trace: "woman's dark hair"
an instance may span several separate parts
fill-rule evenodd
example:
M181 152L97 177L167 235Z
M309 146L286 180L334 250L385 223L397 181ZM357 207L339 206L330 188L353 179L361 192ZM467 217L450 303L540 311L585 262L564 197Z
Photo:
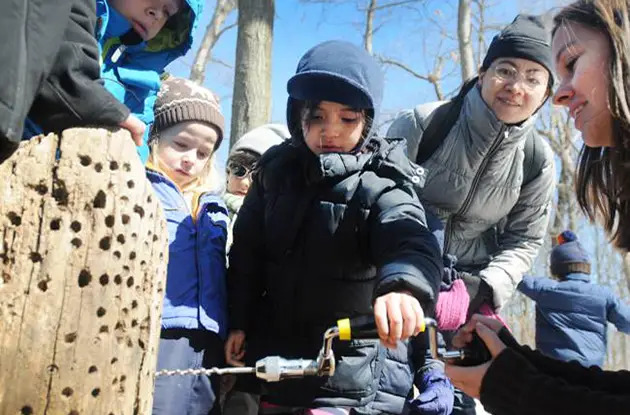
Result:
M614 147L590 147L583 145L579 155L575 182L578 202L581 208L591 221L600 220L616 246L626 251L630 250L630 67L630 37L628 15L629 2L625 0L579 0L564 8L555 16L552 35L569 23L575 23L603 34L607 37L610 47L610 57L607 74L609 81L608 101L613 123L613 139Z

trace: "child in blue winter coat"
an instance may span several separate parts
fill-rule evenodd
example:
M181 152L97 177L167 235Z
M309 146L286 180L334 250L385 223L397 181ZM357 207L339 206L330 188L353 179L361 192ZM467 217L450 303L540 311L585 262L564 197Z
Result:
M168 64L184 54L190 49L193 39L192 33L202 12L203 0L97 0L97 14L98 18L97 39L101 47L101 73L106 89L122 102L142 121L148 126L147 134L154 119L154 105L157 93L160 88L160 76ZM138 149L139 156L144 163L150 155L146 140Z
M442 271L441 253L436 239L427 227L424 210L417 197L415 187L422 182L424 172L406 158L403 140L378 138L373 133L382 95L383 76L377 61L363 49L344 41L328 41L315 46L301 58L296 74L288 81L287 118L291 139L267 151L259 162L235 225L229 272L230 332L226 346L226 360L233 365L252 364L261 357L275 355L292 358L317 356L325 329L341 318L370 314L375 317L380 340L355 340L349 343L335 342L336 370L333 376L285 380L260 385L266 402L275 405L273 412L300 413L311 408L327 408L335 414L341 409L358 413L402 413L413 379L407 356L387 367L387 348L397 350L401 341L419 332L425 310L431 310L434 304ZM384 400L374 407L377 392L386 390ZM238 378L237 390L245 390L246 378Z
M573 232L565 231L558 236L559 244L552 249L550 257L550 267L554 278L535 278L531 276L525 276L518 286L518 290L536 302L536 349L550 357L566 361L576 360L585 367L602 366L607 350L607 323L611 322L622 332L630 334L630 306L622 302L609 288L590 282L591 265L589 257Z
M181 369L222 366L223 339L226 333L226 247L228 220L227 209L219 193L212 191L213 154L222 142L224 120L213 92L184 79L168 78L162 85L155 108L156 120L151 133L151 156L147 166L147 176L161 202L167 221L169 236L169 259L157 369ZM203 415L220 413L218 402L219 380L202 376L162 376L156 378L153 414L174 414Z

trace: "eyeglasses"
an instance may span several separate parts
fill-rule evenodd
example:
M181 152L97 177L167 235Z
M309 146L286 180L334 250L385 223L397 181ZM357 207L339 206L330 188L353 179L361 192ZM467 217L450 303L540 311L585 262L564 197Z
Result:
M228 165L228 170L231 174L240 179L246 178L247 177L251 175L253 171L256 166L254 165L249 168L240 164L233 163L233 164Z
M495 66L492 69L496 78L504 82L515 83L522 81L523 88L529 92L532 92L541 86L546 87L546 80L541 72L528 73L524 74L518 71L513 66L506 64L500 63Z

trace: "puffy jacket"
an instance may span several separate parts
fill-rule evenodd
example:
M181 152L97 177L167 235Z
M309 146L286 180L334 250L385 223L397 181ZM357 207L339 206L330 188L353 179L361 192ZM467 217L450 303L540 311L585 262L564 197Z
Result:
M553 156L550 147L540 139L539 151L545 152L543 167L533 180L522 187L524 148L528 134L536 134L534 127L536 116L531 117L519 125L509 126L500 121L483 100L478 87L473 87L465 97L460 116L441 145L423 165L427 172L427 179L420 196L422 202L433 209L446 225L445 234L445 251L458 259L458 269L475 273L487 282L493 290L494 308L502 307L513 293L522 276L530 267L542 244L548 222L555 179ZM402 137L408 140L409 156L415 161L418 145L434 111L441 102L420 105L413 110L402 111L387 132L387 137Z
M546 278L536 278L526 275L517 287L521 292L536 302L536 348L548 356L567 361L574 360L587 367L594 365L602 366L607 350L607 323L612 322L621 332L630 333L630 306L621 302L609 288L591 283L588 275L581 273L567 274L566 280L559 281Z
M226 271L227 209L220 196L208 193L195 196L193 204L194 212L190 211L182 194L177 187L168 177L147 167L147 176L161 202L167 222L169 237L169 255L166 288L162 316L162 329L177 328L210 330L225 338L227 326L226 304L227 300L226 287Z
M129 115L129 110L104 89L100 79L97 42L94 37L96 21L94 0L66 0L53 2L37 0L24 0L11 3L0 17L0 33L4 40L0 55L0 71L3 75L3 81L0 87L0 135L16 143L37 134L63 130L70 127L92 125L117 126Z
M422 170L406 159L403 140L386 141L374 138L367 143L365 151L357 154L331 153L316 156L303 145L286 142L269 150L259 162L260 168L240 210L234 229L234 242L230 251L229 289L231 329L244 329L248 343L246 357L248 364L263 356L278 354L287 357L312 357L318 354L324 330L340 318L373 313L372 302L377 297L391 291L407 290L419 299L425 310L433 307L441 275L442 265L440 251L435 238L427 228L423 209L417 198L413 182L421 182ZM385 350L378 340L355 340L346 344L339 342L334 345L338 361L335 375L329 379L313 378L286 381L266 385L269 402L292 406L361 406L373 401L385 358Z
M186 53L192 45L194 30L201 15L204 1L200 0L186 0L182 9L170 19L156 37L147 42L143 41L136 44L123 44L121 39L126 39L125 35L131 28L130 23L104 0L97 0L97 13L98 19L97 38L102 49L101 73L106 89L122 102L137 116L150 127L154 120L154 105L160 86L160 77L167 65ZM150 129L147 127L144 145L137 150L143 162L148 159L149 151L146 143ZM135 37L136 42L142 39Z

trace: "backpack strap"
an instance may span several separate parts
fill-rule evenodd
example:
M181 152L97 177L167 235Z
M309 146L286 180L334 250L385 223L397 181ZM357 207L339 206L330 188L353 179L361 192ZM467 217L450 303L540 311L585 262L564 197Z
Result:
M523 181L521 187L526 185L533 181L542 169L545 161L544 152L541 148L540 137L533 131L526 139L524 150L523 169Z
M474 87L477 82L477 76L465 82L458 94L454 98L435 109L429 122L423 134L419 144L416 159L416 163L421 165L431 157L439 147L450 131L457 120L461 111L466 94Z

